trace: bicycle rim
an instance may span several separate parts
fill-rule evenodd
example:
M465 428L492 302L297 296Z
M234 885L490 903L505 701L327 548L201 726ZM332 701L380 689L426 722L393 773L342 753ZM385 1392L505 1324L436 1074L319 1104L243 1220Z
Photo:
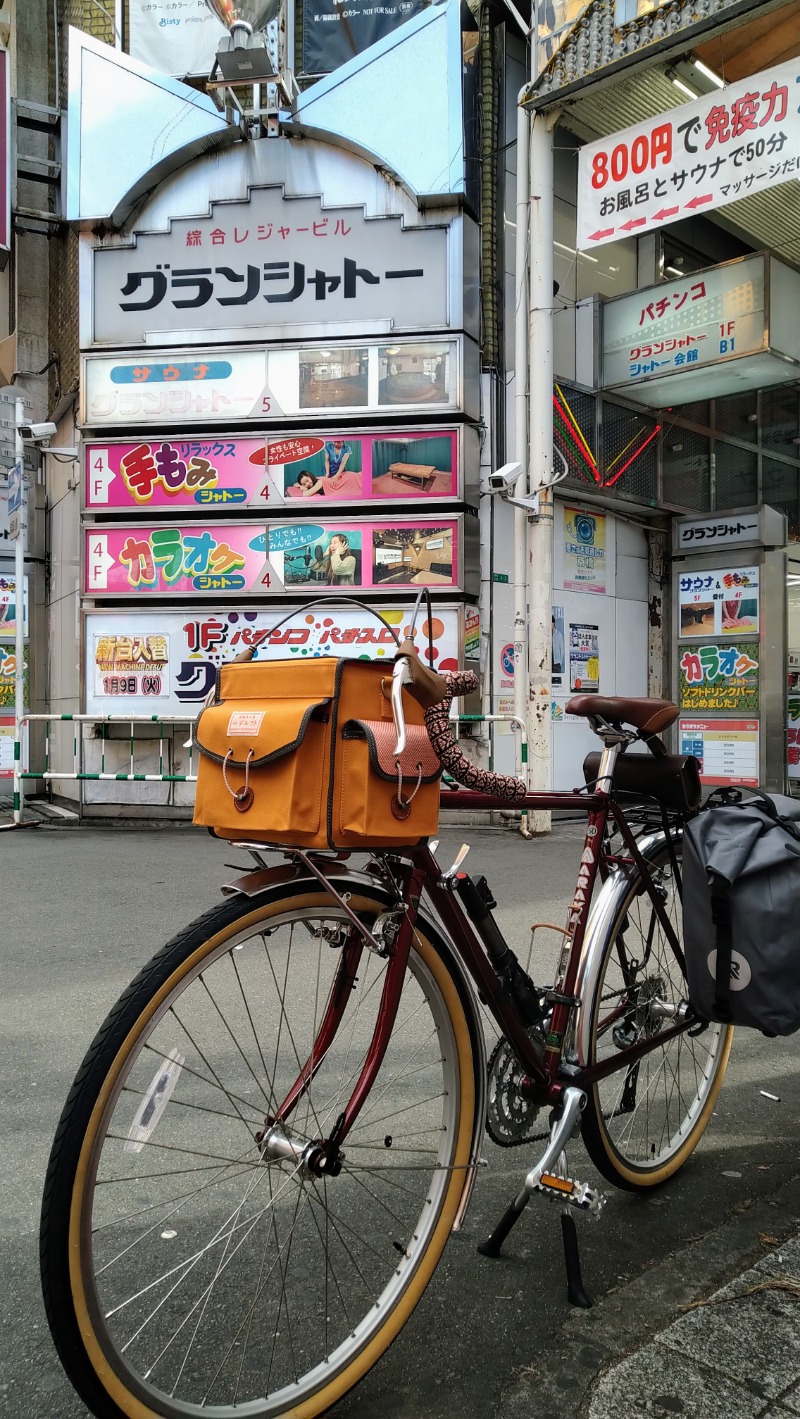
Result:
M439 956L419 935L409 963L397 1021L378 1079L346 1144L340 1177L319 1179L305 1173L296 1158L262 1157L255 1137L306 1065L336 972L347 920L325 895L245 907L242 916L188 952L128 1028L101 1088L81 1150L71 1207L72 1296L90 1364L122 1414L219 1419L319 1414L356 1383L391 1342L418 1300L448 1237L468 1166L474 1102L470 1034L457 991ZM365 949L339 1031L287 1126L295 1142L327 1137L352 1091L372 1037L386 961ZM350 906L374 917L380 907L352 896Z
M583 1120L584 1141L596 1166L616 1185L632 1189L654 1187L670 1178L690 1155L706 1128L724 1078L733 1030L712 1023L698 1032L684 1032L659 1045L659 1036L673 1025L688 1001L687 982L650 898L638 878L609 933L592 999L592 1062L602 1062L642 1039L652 1039L655 1047L633 1064L599 1081L591 1088ZM682 908L679 885L667 848L652 866L652 878L661 895L665 912L682 943Z

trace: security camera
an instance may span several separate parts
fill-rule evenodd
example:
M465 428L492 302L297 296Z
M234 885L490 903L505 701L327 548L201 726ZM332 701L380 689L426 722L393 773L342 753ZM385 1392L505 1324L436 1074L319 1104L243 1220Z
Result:
M492 492L500 494L508 493L516 484L521 476L523 471L521 463L517 462L510 462L493 472L489 474L489 487Z
M19 431L23 440L38 443L50 439L57 431L57 425L51 422L25 424L19 425Z

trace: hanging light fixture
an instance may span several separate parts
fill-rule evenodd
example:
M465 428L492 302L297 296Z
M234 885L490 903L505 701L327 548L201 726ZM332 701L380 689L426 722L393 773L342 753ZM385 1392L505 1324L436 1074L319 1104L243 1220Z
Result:
M206 0L206 5L229 31L229 38L221 41L212 78L219 72L226 84L253 84L276 78L277 71L267 50L264 29L280 12L280 0Z

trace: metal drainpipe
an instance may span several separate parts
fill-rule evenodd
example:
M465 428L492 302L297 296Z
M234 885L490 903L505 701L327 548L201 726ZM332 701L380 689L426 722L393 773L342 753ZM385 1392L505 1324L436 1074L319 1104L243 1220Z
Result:
M521 497L528 491L528 343L529 333L528 266L529 244L529 164L531 120L527 110L522 107L522 99L528 87L527 83L518 95L516 137L515 343L515 438L514 457L523 467L515 492ZM527 516L523 509L514 508L514 714L520 720L527 723L528 703L528 641L526 564L527 558ZM515 771L518 777L527 777L527 756L520 732L515 729ZM527 820L523 817L522 831L527 836Z
M529 403L531 492L551 483L553 468L553 417L552 406L554 371L553 332L553 130L557 115L553 112L534 116L530 140L530 398ZM539 495L539 518L530 519L528 545L529 615L527 728L529 763L529 787L534 792L552 788L551 675L552 637L553 495L547 487ZM551 826L550 812L531 813L528 823L533 833L549 833Z

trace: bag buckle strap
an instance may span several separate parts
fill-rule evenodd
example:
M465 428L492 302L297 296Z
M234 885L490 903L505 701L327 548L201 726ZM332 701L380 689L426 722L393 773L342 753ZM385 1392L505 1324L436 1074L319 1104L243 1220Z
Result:
M423 776L423 767L420 761L417 765L418 775L417 782L415 787L407 799L403 799L403 773L401 763L398 757L396 763L398 774L397 802L399 807L404 811L408 810L420 788Z
M228 761L233 755L233 749L228 748L222 764L222 774L224 785L233 798L236 809L241 812L245 812L251 807L254 800L253 790L249 786L249 768L255 752L252 748L248 750L244 767L244 785L238 789L234 789L228 781L227 772Z

